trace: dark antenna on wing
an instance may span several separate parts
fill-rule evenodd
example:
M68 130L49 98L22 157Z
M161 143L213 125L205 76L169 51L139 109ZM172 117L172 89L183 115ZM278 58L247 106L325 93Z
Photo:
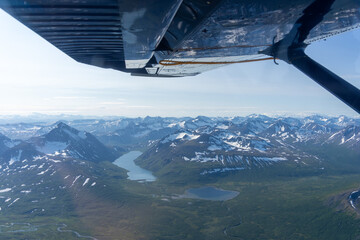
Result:
M289 33L281 40L273 44L273 45L261 52L262 53L284 61L294 66L312 79L334 95L356 111L356 112L360 113L360 90L309 57L305 53L305 49L307 46L304 42L308 36L311 30L321 22L326 14L330 11L335 0L316 0L304 10L302 16L298 19Z
M278 65L280 64L276 62L276 52L274 51L271 55L273 56L273 60L276 65ZM274 47L275 43L276 36L274 36L273 41L273 45ZM275 48L272 49L275 50Z

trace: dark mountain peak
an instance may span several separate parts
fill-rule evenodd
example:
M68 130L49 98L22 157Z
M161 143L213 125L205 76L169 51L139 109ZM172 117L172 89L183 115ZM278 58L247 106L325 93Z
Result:
M265 130L264 130L263 134L268 135L277 135L285 133L291 133L293 132L293 128L291 125L280 119L278 120L277 120L273 123Z
M0 141L6 141L4 140L9 141L10 139L9 138L4 135L5 134L0 133Z
M268 116L261 114L253 114L249 115L245 118L250 119L258 119L264 121L270 121L272 118Z
M201 116L198 116L194 119L199 120L206 121L210 121L212 120L208 117L200 115Z
M292 117L285 117L280 119L284 120L283 121L290 125L294 127L300 127L302 125L302 121L300 119Z
M332 129L331 128L324 124L320 124L315 122L309 122L305 123L300 129L302 130L303 129L319 133L323 132L321 133L324 133L328 132Z
M271 125L279 126L283 126L290 127L291 125L282 119L279 119L277 120L272 124Z
M95 162L107 160L111 161L116 158L115 154L108 148L99 141L96 137L89 133L84 131L80 131L74 128L73 128L62 122L59 122L51 131L46 134L39 137L35 137L28 140L29 144L31 144L38 151L45 154L50 155L56 154L55 155L64 153L68 156L78 159L87 160Z
M7 150L14 145L12 141L10 140L12 139L10 139L4 135L0 133L0 154L4 153L3 152Z
M245 117L240 117L239 116L231 118L231 122L234 124L238 124L242 123L245 119Z
M272 121L261 119L263 118L247 118L245 121L239 124L239 129L242 135L243 134L257 134L265 130L272 122Z
M71 127L63 122L59 122L55 125L57 126L53 129L67 130L74 133L78 133L79 131L74 128Z
M344 135L350 135L354 134L356 135L360 133L360 127L355 125L350 125L346 127L345 127L343 131L344 133Z
M60 123L57 123L56 127L54 128L48 133L42 136L48 141L66 142L73 141L78 141L82 139L86 139L88 133L87 133L83 131L78 131L77 129L73 128L62 122L58 122Z
M146 116L143 120L143 122L148 123L153 123L161 121L163 121L164 118L162 118L158 116L156 117Z
M208 126L212 126L216 124L212 119L204 116L197 116L199 117L188 119L190 120L185 121L185 125L184 123L185 128L190 129L197 129L199 127Z
M345 145L349 147L354 147L358 152L360 141L360 127L355 125L349 125L331 135L326 142L333 143L340 145Z
M56 127L59 128L69 128L69 126L63 122L61 121L59 122L57 122Z

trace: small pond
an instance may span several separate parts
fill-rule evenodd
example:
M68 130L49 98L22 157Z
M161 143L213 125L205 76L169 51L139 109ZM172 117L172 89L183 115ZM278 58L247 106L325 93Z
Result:
M179 196L181 198L185 198L200 199L205 200L220 201L224 201L232 199L236 197L236 196L240 193L236 191L232 191L224 190L222 189L209 186L205 186L207 187L193 188L186 190L184 194Z

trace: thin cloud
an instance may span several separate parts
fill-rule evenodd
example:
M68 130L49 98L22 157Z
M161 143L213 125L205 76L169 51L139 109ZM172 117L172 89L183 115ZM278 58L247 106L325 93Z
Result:
M68 100L83 99L94 99L94 97L77 96L76 96L58 96L51 98L53 99Z
M125 103L126 102L116 101L112 101L114 102L109 101L107 102L101 102L100 105L124 105Z
M136 105L132 106L126 106L126 108L155 108L153 106L139 105Z

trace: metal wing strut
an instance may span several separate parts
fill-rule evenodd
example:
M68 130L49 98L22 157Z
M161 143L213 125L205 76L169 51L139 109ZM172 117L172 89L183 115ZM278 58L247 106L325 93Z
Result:
M356 112L360 113L360 90L307 56L304 51L307 46L304 42L312 29L322 21L324 17L330 10L335 0L316 0L303 11L303 16L298 19L290 32L280 41L261 52L262 53L284 61L294 66L312 79L334 95L356 111Z

